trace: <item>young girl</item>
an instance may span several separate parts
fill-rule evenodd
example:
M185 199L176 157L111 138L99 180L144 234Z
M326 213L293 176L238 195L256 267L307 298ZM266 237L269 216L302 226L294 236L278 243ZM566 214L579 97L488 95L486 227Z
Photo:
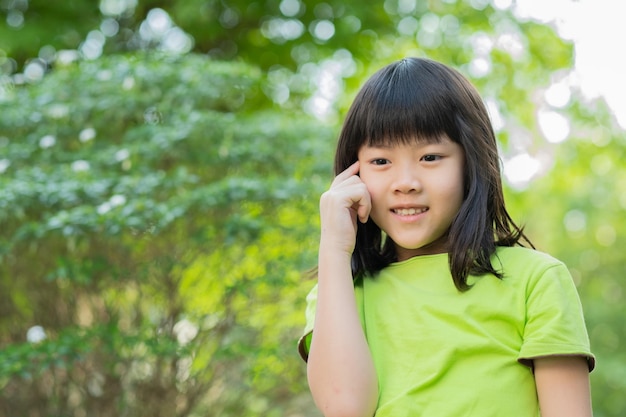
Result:
M339 139L335 162L336 179L321 198L321 237L319 249L318 284L308 296L307 327L298 347L307 364L309 385L314 399L324 416L385 417L422 416L442 417L539 416L591 417L589 374L594 365L577 290L564 264L535 250L505 209L496 140L485 107L473 86L458 71L427 59L407 58L385 67L366 82L349 111Z

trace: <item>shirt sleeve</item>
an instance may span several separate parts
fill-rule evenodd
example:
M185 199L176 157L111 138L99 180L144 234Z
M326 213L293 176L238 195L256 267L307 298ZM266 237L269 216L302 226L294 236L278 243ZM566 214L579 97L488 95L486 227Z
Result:
M561 355L586 357L590 372L595 366L595 358L590 350L590 346L581 303L575 285L569 272L564 264L558 263L548 267L529 282L526 294L526 323L524 329L524 340L518 358L521 363L532 366L532 358Z
M303 333L298 342L298 351L300 355L305 362L308 360L309 349L311 341L314 324L317 300L318 287L315 285L306 297L306 311L305 309L306 324Z

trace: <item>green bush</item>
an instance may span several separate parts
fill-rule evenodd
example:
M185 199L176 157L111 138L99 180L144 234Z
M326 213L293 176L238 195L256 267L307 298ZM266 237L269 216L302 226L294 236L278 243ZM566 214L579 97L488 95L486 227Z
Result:
M330 172L331 130L296 112L285 118L264 96L261 72L244 64L219 62L195 55L180 57L152 54L104 57L97 62L81 62L57 69L39 83L6 89L0 107L0 142L4 167L0 179L0 347L0 408L5 416L40 415L44 416L265 415L283 416L306 402L304 370L293 348L301 326L303 272L314 264L314 236L317 232L316 197ZM26 330L41 325L47 337L39 342L25 342Z

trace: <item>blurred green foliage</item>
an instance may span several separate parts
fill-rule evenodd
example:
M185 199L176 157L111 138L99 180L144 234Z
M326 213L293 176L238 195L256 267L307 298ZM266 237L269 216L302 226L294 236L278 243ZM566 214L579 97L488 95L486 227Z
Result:
M241 0L177 1L128 0L74 1L63 5L23 0L0 3L0 330L0 414L10 416L155 416L318 416L307 391L304 366L294 350L303 322L304 296L313 282L302 277L315 264L317 237L317 198L331 180L332 152L341 117L363 78L390 61L408 55L428 56L458 67L478 86L500 126L497 130L505 163L523 153L543 162L530 184L511 182L506 195L515 218L525 223L534 243L569 264L580 291L599 368L592 373L595 417L622 416L626 411L624 372L626 330L620 314L624 296L624 251L626 195L626 137L602 102L587 102L573 85L567 103L555 109L543 97L549 85L563 80L573 63L572 48L545 25L517 18L510 9L499 9L487 1L387 1L369 4L354 0L334 4L307 0L245 1ZM566 116L570 125L569 139L559 144L548 143L537 120L538 112L546 108Z
M304 237L316 234L315 221L302 222L301 212L314 213L316 204L306 197L320 192L322 182L311 180L311 175L326 176L326 168L315 161L331 159L325 144L332 140L331 132L304 116L285 118L261 95L263 80L259 71L244 64L218 62L198 55L175 57L156 54L117 55L58 68L34 86L15 89L0 105L3 158L11 162L0 177L1 268L0 319L2 405L7 415L24 415L38 406L42 415L74 415L83 409L91 415L244 415L256 407L262 414L283 415L304 390L304 376L293 347L301 324L297 307L302 288L301 272L314 263L313 241ZM44 328L48 338L36 344L22 342L27 329L35 324ZM291 357L291 366L282 368L263 364L285 365L284 357ZM220 390L230 390L234 395L222 395ZM281 323L270 330L268 323Z

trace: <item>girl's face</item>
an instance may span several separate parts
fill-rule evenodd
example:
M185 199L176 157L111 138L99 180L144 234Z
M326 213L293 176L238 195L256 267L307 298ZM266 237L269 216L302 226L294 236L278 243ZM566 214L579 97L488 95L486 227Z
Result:
M395 243L399 262L414 256L447 252L447 232L462 203L464 187L463 181L464 153L461 146L444 136L439 143L430 143L416 140L414 143L375 147L365 145L359 150L358 157L360 164L360 177L367 187L371 197L372 205L370 217Z

